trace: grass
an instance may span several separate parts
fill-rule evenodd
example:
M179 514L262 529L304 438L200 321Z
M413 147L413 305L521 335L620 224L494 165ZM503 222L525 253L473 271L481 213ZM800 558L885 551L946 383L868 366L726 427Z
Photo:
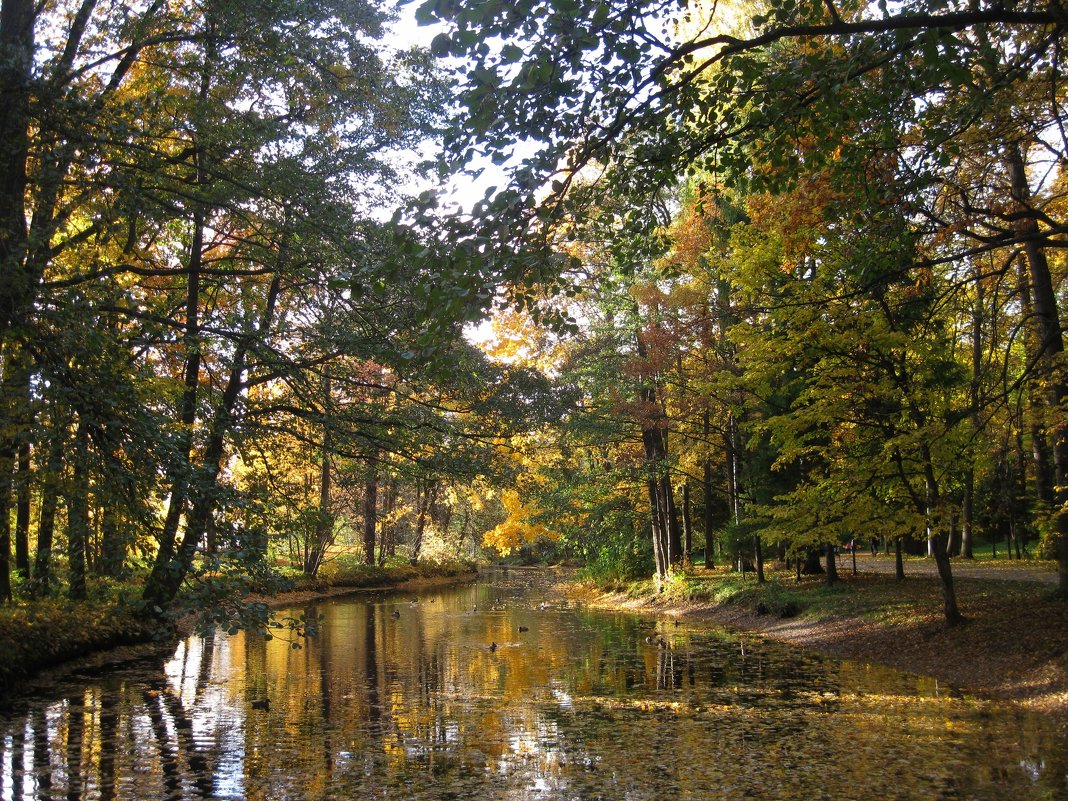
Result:
M940 586L935 576L911 576L904 582L897 582L893 575L863 573L857 576L840 566L840 581L828 587L823 576L802 576L798 582L793 571L765 567L766 583L758 584L753 573L743 575L725 566L709 571L696 567L688 571L672 574L658 593L653 580L608 583L597 588L633 599L655 599L659 604L704 605L736 608L784 618L798 616L819 620L834 617L851 616L884 623L906 620L937 619L941 612ZM1050 594L1049 587L1035 583L958 578L957 585L962 607L975 600L986 606L994 598L1003 603L1026 605ZM999 560L988 567L1017 566L1018 561Z
M1022 560L1016 560L1014 548L1011 561L1008 557L1008 548L1004 542L999 542L996 549L997 557L994 556L994 547L991 542L973 544L973 557L977 560L1011 564L1048 561L1040 559L1037 555L1037 543L1031 542L1028 547L1028 555L1024 555Z
M655 597L664 603L703 604L757 608L763 606L767 613L790 618L810 608L819 607L823 596L841 593L840 589L834 588L827 590L813 580L807 580L801 584L795 584L792 572L766 570L768 581L761 586L750 573L746 579L727 568L718 568L711 571L696 568L690 571L676 573L669 577L659 592L651 579L628 582L611 582L599 588L622 594L630 598Z

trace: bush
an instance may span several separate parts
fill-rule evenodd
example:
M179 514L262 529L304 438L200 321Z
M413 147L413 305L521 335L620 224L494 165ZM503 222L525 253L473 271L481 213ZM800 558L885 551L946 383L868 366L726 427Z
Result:
M628 527L622 527L603 532L604 536L591 548L587 550L582 576L602 585L609 582L625 583L650 576L655 568L651 538L643 532L636 532Z
M356 588L393 586L410 580L443 577L453 577L472 573L477 569L473 564L458 560L428 561L413 565L398 560L387 566L381 567L363 564L361 558L352 553L344 553L324 565L320 571L318 579L300 583L303 588L346 587Z
M757 521L743 521L736 523L729 523L720 530L718 535L723 551L729 558L731 563L737 565L738 559L743 559L750 564L755 557L753 544L755 535L759 532L762 526Z

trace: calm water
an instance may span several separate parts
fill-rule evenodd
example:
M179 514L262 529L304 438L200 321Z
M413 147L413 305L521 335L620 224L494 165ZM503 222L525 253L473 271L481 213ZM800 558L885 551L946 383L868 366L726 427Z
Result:
M796 650L655 620L580 610L547 593L543 573L513 569L471 585L407 596L356 597L291 611L323 616L320 636L297 651L284 642L241 636L188 639L165 665L149 664L53 686L51 699L27 701L0 722L0 798L7 799L495 799L872 799L1068 799L1068 748L1051 720L963 699L934 682L864 665L820 659ZM647 645L644 639L657 629L671 644L670 650Z

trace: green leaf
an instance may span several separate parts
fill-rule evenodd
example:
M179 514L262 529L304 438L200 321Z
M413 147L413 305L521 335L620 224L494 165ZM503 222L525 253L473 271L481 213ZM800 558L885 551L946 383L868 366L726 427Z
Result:
M437 10L437 0L428 0L428 2L424 3L416 8L414 16L416 23L422 26L432 24L438 21Z
M445 33L438 33L431 42L430 48L433 55L437 57L445 57L449 55L452 47L452 41L449 35Z
M516 63L524 58L524 51L519 47L508 42L501 50L501 63L506 64Z

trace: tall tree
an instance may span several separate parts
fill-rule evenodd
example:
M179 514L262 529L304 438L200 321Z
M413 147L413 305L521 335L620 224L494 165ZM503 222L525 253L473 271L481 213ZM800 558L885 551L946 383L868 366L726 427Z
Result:
M717 175L738 186L784 189L797 185L827 166L847 175L887 178L879 203L895 202L917 223L916 232L943 246L918 254L933 267L1014 244L1027 254L1036 316L1044 322L1043 349L1059 353L1053 332L1059 318L1056 299L1043 275L1041 252L1064 232L1060 219L1042 211L1020 182L1028 157L1001 146L1040 142L1054 154L1064 150L1058 53L1067 29L1063 15L1051 6L909 2L897 6L775 3L691 4L568 2L545 0L530 10L530 24L517 24L508 12L491 4L466 9L433 2L422 5L420 16L450 25L435 41L436 51L473 59L465 87L466 123L451 140L461 163L487 151L503 158L519 140L533 139L541 149L514 169L512 187L498 197L518 212L506 230L495 215L487 218L487 237L503 233L517 249L538 252L553 247L544 223L573 216L614 214L617 197L646 198L686 175ZM969 205L967 219L948 220L930 203L947 171L982 131L988 145L1005 154L1013 188L994 205ZM1054 515L1052 536L1060 566L1061 594L1068 594L1068 534L1059 512ZM653 232L649 218L634 213L616 218L619 229ZM1061 424L1052 420L1049 433L1055 464L1063 440ZM601 178L592 192L586 180L595 165ZM1048 101L1041 108L1030 100L1040 94ZM501 46L485 47L482 42L500 37Z

